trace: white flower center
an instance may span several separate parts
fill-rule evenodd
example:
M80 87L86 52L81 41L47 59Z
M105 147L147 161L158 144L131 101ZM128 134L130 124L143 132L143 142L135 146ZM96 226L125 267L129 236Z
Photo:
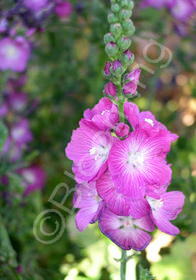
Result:
M23 176L28 183L33 184L35 181L35 177L33 173L31 171L25 170L22 175L23 175Z
M13 59L17 57L18 53L18 52L17 48L11 45L7 46L6 46L4 50L5 54L8 58Z
M120 222L120 227L118 228L123 229L127 229L132 228L134 227L133 218L129 217L120 217L119 219L121 223Z
M154 123L151 119L145 118L145 121L149 123L153 128L154 124Z
M130 165L132 165L135 169L135 167L139 167L143 165L144 161L144 157L142 153L137 151L138 152L129 152L129 155L127 163Z
M104 161L108 158L109 152L109 148L102 146L96 146L98 147L94 147L90 149L90 155L94 155L95 160L101 159L101 157Z
M24 129L22 128L16 128L18 129L14 129L12 135L14 139L17 139L23 136L24 134Z
M147 197L148 203L149 203L151 208L152 208L153 211L155 211L162 207L163 203L162 199L156 199L149 197L148 199Z

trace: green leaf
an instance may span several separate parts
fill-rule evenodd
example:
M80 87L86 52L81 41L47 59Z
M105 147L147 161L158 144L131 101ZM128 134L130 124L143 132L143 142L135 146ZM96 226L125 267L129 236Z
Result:
M8 131L6 126L1 122L0 123L0 153L2 149L8 136Z
M139 280L155 280L155 277L153 277L148 269L144 269L140 264L139 266Z

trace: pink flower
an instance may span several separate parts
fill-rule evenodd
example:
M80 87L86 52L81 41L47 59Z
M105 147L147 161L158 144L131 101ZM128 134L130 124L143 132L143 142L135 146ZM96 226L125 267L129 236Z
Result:
M48 0L24 0L24 5L29 9L35 11L33 12L37 12L41 10L46 7L47 3L48 5Z
M157 121L152 113L148 111L139 112L139 108L134 104L130 102L126 102L124 108L124 110L125 114L133 129L143 129L150 136L155 136L162 135L168 136L168 139L170 139L170 142L175 141L178 137L179 136L175 134L171 134L163 124Z
M56 0L56 3L55 12L59 18L65 18L69 17L72 13L73 11L72 6L69 1L66 1Z
M9 69L16 72L21 72L25 70L27 62L29 58L30 54L30 48L28 42L22 37L17 37L15 40L10 38L5 38L0 41L0 70L5 70Z
M144 250L151 241L151 237L146 231L151 232L154 230L154 226L149 216L145 216L139 219L135 219L131 216L123 217L125 216L118 216L116 215L106 208L103 209L100 216L99 223L99 227L103 234L109 238L116 244L123 249L126 250L135 249L133 250L139 251Z
M111 82L108 82L105 87L105 94L109 96L113 96L113 97L117 95L117 89L115 85Z
M18 123L11 128L11 130L10 134L13 141L20 145L24 145L31 141L32 141L33 137L31 130L30 130L28 121L25 119L21 119Z
M87 226L90 223L94 223L98 220L100 212L102 208L103 204L102 205L102 200L99 196L96 190L95 182L91 182L82 184L76 186L76 191L74 195L73 204L74 208L80 208L80 209L77 214L75 219L76 221L76 225L79 231L83 231Z
M159 190L156 191L158 192L152 192L154 191L150 188L149 187L146 194L146 198L150 206L151 210L151 216L152 220L159 230L171 235L175 235L179 233L179 229L170 223L169 220L174 220L177 216L182 210L184 204L184 200L185 198L182 192L176 191L168 192L166 193L165 191L159 192Z
M137 89L137 85L141 71L139 68L134 69L133 71L126 75L125 80L124 86L123 87L123 91L125 95L133 95L135 94Z
M26 187L26 189L24 195L28 195L36 190L40 190L44 188L46 176L44 170L39 166L35 165L30 167L17 170L17 173L21 175L23 179L23 183Z
M104 97L99 102L92 110L88 109L84 112L84 118L89 121L90 121L97 126L100 130L113 129L117 123L118 123L119 119L118 107L108 98Z
M129 195L133 198L139 198L143 197L145 191L144 184L152 184L163 185L170 181L172 173L170 167L165 160L165 153L169 150L170 144L168 137L162 136L153 137L149 137L145 131L141 129L137 129L129 134L128 138L124 140L116 140L111 148L108 162L110 171L115 184L119 186L119 190L125 195Z
M73 133L71 141L68 145L66 149L65 149L67 157L74 161L73 167L73 171L75 174L75 178L78 183L87 182L94 179L98 175L102 174L106 170L107 166L107 162L110 150L112 145L113 139L109 131L103 131L99 130L97 126L86 120L82 120L80 123L80 127L75 131Z
M124 194L119 187L119 185L115 185L115 184L109 171L107 171L97 180L96 185L97 191L99 195L104 201L109 209L114 213L118 215L127 216L130 214L135 218L140 218L146 215L149 209L148 203L145 199L141 197L137 199L134 199L129 195Z

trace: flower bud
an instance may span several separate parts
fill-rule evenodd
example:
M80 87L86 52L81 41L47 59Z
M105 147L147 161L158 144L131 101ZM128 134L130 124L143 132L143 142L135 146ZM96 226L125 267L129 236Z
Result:
M111 42L107 44L105 48L105 50L108 56L111 57L115 57L117 54L119 50L119 49L115 43Z
M122 28L120 24L121 23L114 23L116 24L112 24L110 27L110 30L112 34L113 34L115 38L119 38L121 36L122 32Z
M141 71L139 68L134 69L133 71L126 75L125 79L125 83L123 87L123 91L125 95L129 95L133 96L136 92L137 88L137 82L138 82Z
M117 4L112 4L111 7L112 12L114 13L118 13L119 12L121 7Z
M124 51L125 51L129 48L131 44L131 40L127 37L121 37L118 41L117 43L120 49Z
M122 55L120 60L123 66L127 66L133 63L134 59L134 55L131 53L129 49L125 51Z
M104 36L104 43L107 44L111 42L114 42L114 44L116 40L115 39L112 33L106 33Z
M134 6L134 5L133 1L129 0L121 0L120 3L120 4L122 8L126 8L132 10Z
M128 19L122 23L123 30L125 35L128 36L134 35L132 34L135 32L135 28L132 21L129 19Z
M127 20L128 19L132 16L132 10L126 10L124 9L120 11L119 16L121 22L122 20L122 22Z
M118 18L115 14L111 13L109 13L107 18L109 23L110 24L117 23L118 22Z
M109 61L107 62L106 63L104 68L104 72L105 76L110 76L111 73L110 68L112 65Z
M126 124L122 122L120 123L116 126L115 132L118 137L126 137L129 133L129 126Z
M112 64L111 71L113 75L117 77L121 76L123 72L123 68L121 63L120 60L115 60Z
M105 89L105 94L110 96L114 96L113 97L117 95L117 90L115 85L111 82L110 82L106 84Z

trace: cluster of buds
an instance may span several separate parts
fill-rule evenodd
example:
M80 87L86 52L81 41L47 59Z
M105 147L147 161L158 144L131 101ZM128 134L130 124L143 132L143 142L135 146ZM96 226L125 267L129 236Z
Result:
M130 18L132 15L132 10L134 5L132 0L125 0L121 1L117 0L111 0L111 10L108 16L108 21L110 25L110 32L104 35L104 39L105 45L105 50L108 56L110 61L106 62L103 74L104 74L105 78L110 81L106 84L104 92L107 96L112 98L118 95L118 90L122 91L121 90L121 79L124 74L129 66L133 63L134 59L134 55L130 52L129 48L132 42L130 37L132 36L135 30L133 23ZM130 97L135 96L137 92L137 83L139 79L140 71L138 68L129 73L125 78L122 92L127 98Z

